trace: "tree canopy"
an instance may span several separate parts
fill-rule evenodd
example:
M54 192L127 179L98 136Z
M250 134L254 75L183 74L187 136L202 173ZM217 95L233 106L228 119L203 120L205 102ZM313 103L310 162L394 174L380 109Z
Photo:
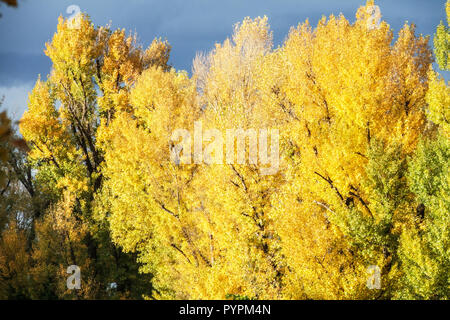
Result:
M308 20L291 29L283 44L274 48L268 17L247 18L234 26L232 36L193 60L192 76L169 65L171 45L158 37L146 48L140 45L135 34L105 26L96 27L87 14L79 14L76 29L61 16L56 32L44 51L53 63L48 79L38 78L28 100L28 107L18 126L27 148L16 147L8 118L0 114L1 197L0 204L0 298L71 299L107 299L448 299L450 268L449 237L450 215L449 160L449 125L450 87L432 66L434 59L429 37L416 34L416 25L406 23L397 35L378 15L374 24L373 0L358 9L354 23L342 15L322 17L315 27ZM277 151L280 160L276 170L264 175L264 159L252 160L252 133L271 133L270 144L260 137L256 146ZM434 39L434 54L441 70L449 70L449 22L438 25ZM83 278L80 291L66 288L67 266L79 265ZM229 151L214 147L233 128L241 130ZM380 271L380 287L374 288L367 285L372 267ZM239 158L239 140L248 161L215 162L210 159ZM188 144L177 150L173 132L182 132ZM188 162L174 161L173 154L179 151L194 158ZM450 0L445 7L450 20Z

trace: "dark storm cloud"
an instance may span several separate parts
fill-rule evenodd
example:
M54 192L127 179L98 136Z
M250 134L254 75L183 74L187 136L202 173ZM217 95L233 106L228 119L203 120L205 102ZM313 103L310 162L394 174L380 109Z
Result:
M9 85L11 86L34 80L38 74L46 75L50 69L51 65L51 61L45 56L41 54L6 53L0 52L0 85Z

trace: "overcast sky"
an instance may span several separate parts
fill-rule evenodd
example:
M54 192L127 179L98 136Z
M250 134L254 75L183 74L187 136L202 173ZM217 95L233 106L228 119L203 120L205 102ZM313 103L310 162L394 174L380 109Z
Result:
M156 37L166 38L173 45L170 62L176 69L191 70L191 64L196 52L210 50L216 42L221 42L231 34L233 25L247 16L254 17L267 15L274 34L275 46L281 44L291 27L309 18L312 25L315 25L322 15L343 13L350 21L354 21L357 8L361 5L365 4L365 0L224 0L168 0L162 1L146 0L19 0L19 8L9 8L2 5L0 11L3 15L0 19L0 96L5 95L4 105L13 118L19 119L26 107L27 96L39 74L45 79L50 69L50 61L43 53L45 42L49 41L56 30L57 19L59 15L70 16L66 11L70 5L78 5L83 12L88 13L96 25L104 25L111 21L113 28L122 28L137 32L142 44L146 47ZM440 21L445 19L445 0L376 0L376 4L380 6L383 17L397 33L406 20L416 24L418 33L432 35Z

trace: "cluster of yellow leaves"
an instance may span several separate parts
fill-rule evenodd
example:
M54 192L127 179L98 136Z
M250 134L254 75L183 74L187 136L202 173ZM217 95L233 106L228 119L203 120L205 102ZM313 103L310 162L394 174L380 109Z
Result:
M35 147L29 155L32 159L36 158L43 159L54 159L59 157L67 152L67 147L70 146L70 138L66 132L63 124L59 117L58 111L54 108L54 100L47 85L39 79L29 97L28 109L24 114L21 120L22 135L24 135L28 141L32 141Z
M446 84L444 79L440 78L436 73L431 70L430 75L429 90L426 96L426 100L429 106L428 111L428 116L430 120L439 125L442 129L446 137L450 137L450 107L450 86Z

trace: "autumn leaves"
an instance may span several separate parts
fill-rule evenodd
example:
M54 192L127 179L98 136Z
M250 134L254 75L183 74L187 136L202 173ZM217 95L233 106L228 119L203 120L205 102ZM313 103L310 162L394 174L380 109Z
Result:
M139 262L141 274L152 274L153 298L224 299L229 296L265 299L306 299L447 298L448 260L448 144L447 133L448 85L431 70L432 54L427 37L416 36L414 26L406 24L396 38L385 20L369 29L367 10L373 2L359 9L353 24L343 16L322 18L314 28L307 21L292 29L281 47L274 49L267 18L245 19L235 27L233 36L194 60L192 78L185 72L168 67L169 43L157 40L145 51L123 31L94 26L87 16L82 16L79 29L71 29L61 18L56 35L45 51L54 64L51 76L45 81L38 80L19 128L30 147L29 159L36 171L36 179L52 197L52 205L39 227L35 247L43 265L49 254L45 246L58 246L48 235L55 231L74 253L52 263L59 266L74 258L92 272L86 276L89 283L117 282L120 289L139 292L141 277L130 284L122 270L135 270ZM224 154L222 134L231 128L242 129L232 135L232 148L246 161L199 162L197 150L211 161ZM266 161L277 170L270 174L261 174L254 151L255 145L267 147ZM375 290L366 287L368 266L376 266L381 274L381 286ZM198 133L207 134L207 145L194 146ZM270 141L259 138L263 129L273 128ZM100 289L82 293L86 296L103 294ZM201 131L181 130L202 124ZM188 162L180 159L193 155ZM423 212L417 217L419 206Z

